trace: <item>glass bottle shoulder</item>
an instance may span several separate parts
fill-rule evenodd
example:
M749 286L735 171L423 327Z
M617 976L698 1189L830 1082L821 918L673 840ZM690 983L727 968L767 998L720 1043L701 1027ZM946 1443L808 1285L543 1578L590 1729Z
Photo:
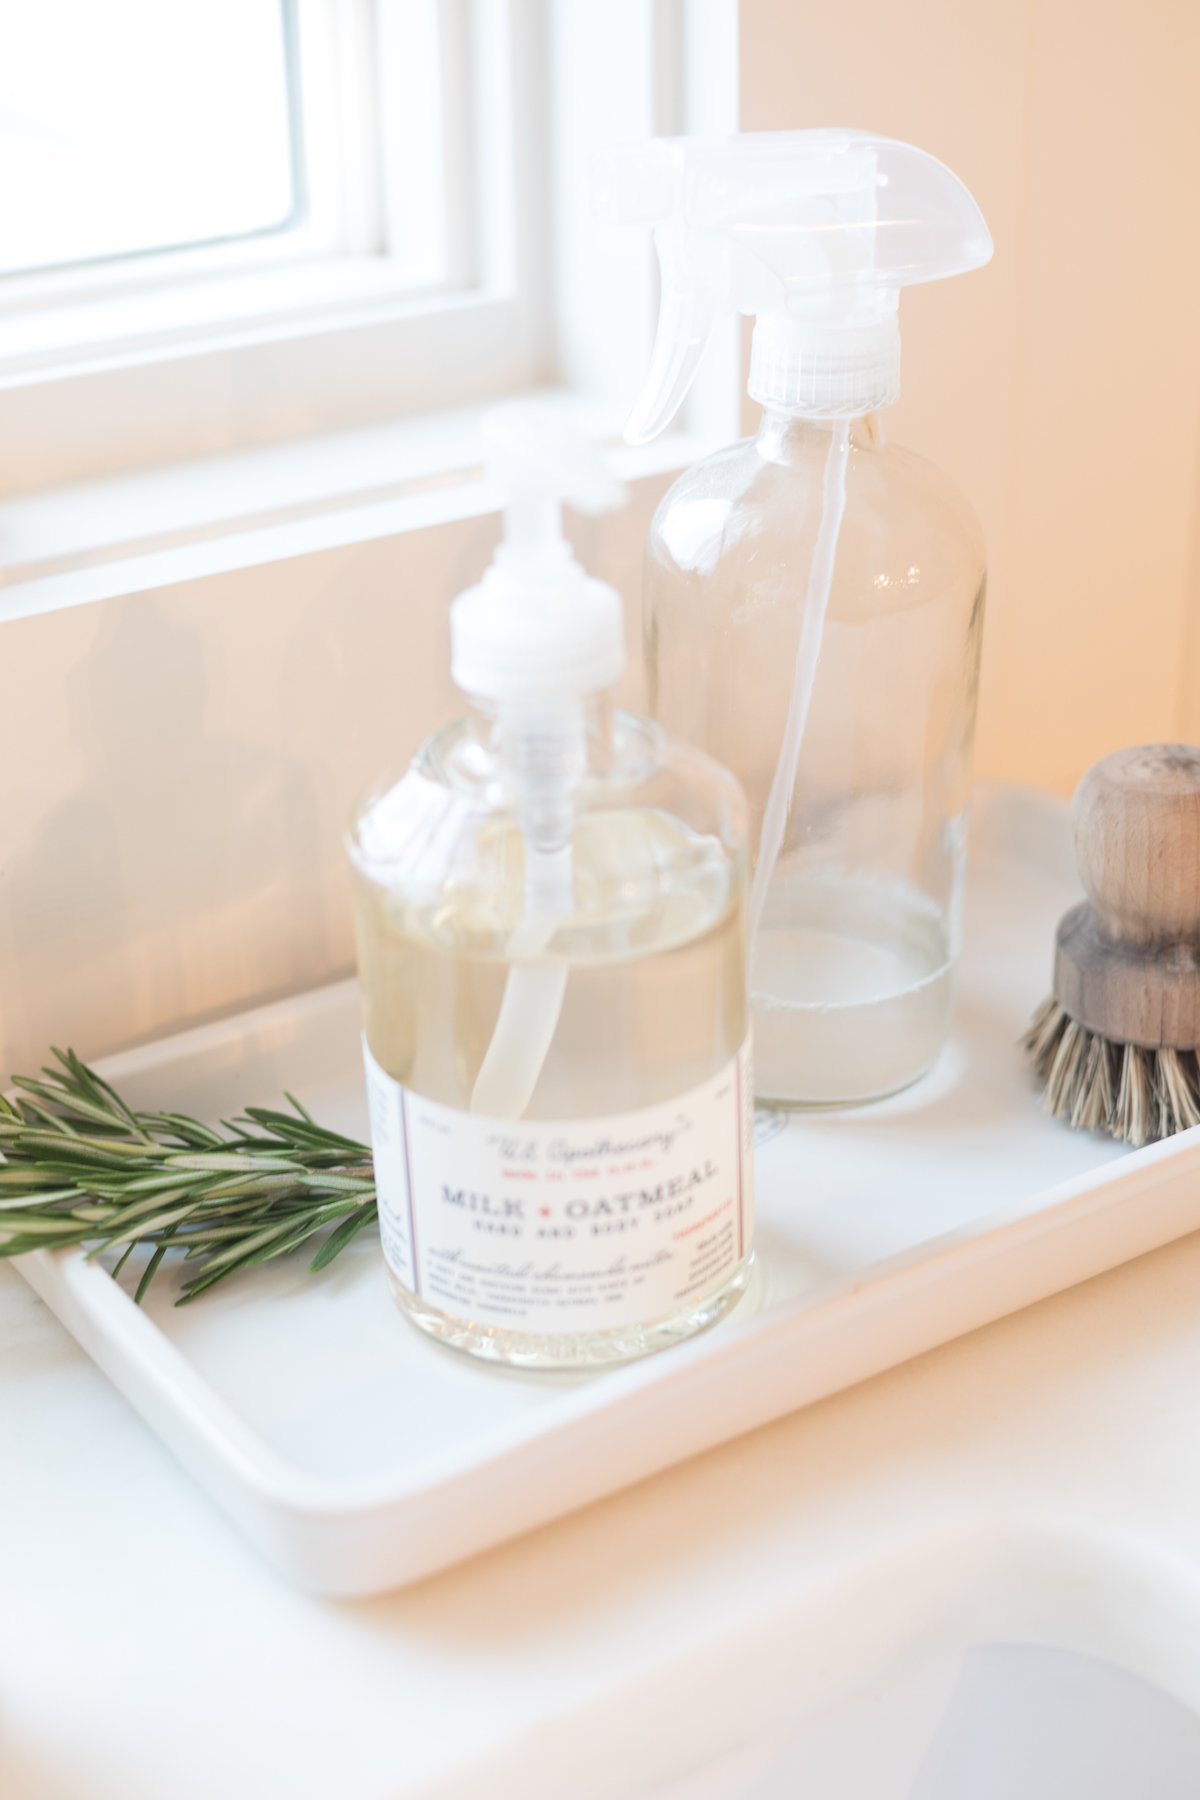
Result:
M659 580L734 582L743 589L794 579L795 568L808 566L820 521L824 470L831 435L828 424L795 421L727 447L688 469L668 490L653 517L646 549L651 605ZM985 558L982 535L970 505L949 477L921 455L883 440L876 422L858 421L853 429L847 475L846 507L839 543L831 611L844 613L851 593L857 606L885 612L960 595L970 602L983 584Z
M554 947L568 954L637 954L696 936L740 902L745 873L747 808L735 777L702 753L675 741L650 720L619 712L591 723L586 767L572 789L561 850L569 865L569 902L554 929ZM356 811L347 840L357 877L413 934L460 942L466 931L477 954L510 955L512 936L528 909L528 859L522 795L488 721L473 717L454 723L427 740L404 775L369 792Z

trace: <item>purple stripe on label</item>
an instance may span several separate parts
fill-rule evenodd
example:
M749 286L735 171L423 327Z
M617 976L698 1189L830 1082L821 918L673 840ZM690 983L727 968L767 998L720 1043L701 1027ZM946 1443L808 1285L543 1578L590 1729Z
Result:
M736 1147L737 1191L737 1260L741 1261L743 1244L743 1214L744 1152L742 1118L742 1093L743 1085L742 1052L738 1052L735 1065L736 1107Z
M402 1085L399 1089L400 1105L400 1125L404 1156L407 1209L409 1225L414 1292L419 1296L421 1291L418 1245L415 1223L415 1215L406 1092Z

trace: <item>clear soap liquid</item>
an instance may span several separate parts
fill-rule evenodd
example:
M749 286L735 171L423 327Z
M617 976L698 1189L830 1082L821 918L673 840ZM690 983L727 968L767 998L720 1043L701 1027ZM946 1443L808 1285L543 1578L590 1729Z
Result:
M857 1103L891 1094L911 1084L934 1063L949 1031L952 998L951 938L941 911L907 884L829 874L780 884L768 904L751 969L750 982L756 1045L756 1090L763 1103L794 1107Z
M669 816L634 808L581 818L572 837L574 911L549 931L539 954L523 966L558 960L567 969L561 1012L523 1120L583 1121L664 1104L715 1077L733 1061L748 1034L742 877L723 850ZM404 1088L443 1105L469 1111L477 1076L493 1037L512 962L507 952L522 917L521 836L512 824L496 822L486 861L515 877L499 885L450 886L432 902L414 903L359 874L356 883L360 974L367 1041L375 1060ZM747 1282L750 1244L733 1276L694 1298L684 1311L618 1330L581 1335L531 1334L484 1326L437 1309L390 1276L395 1297L412 1320L434 1338L487 1359L530 1368L593 1367L650 1352L713 1323L735 1304Z

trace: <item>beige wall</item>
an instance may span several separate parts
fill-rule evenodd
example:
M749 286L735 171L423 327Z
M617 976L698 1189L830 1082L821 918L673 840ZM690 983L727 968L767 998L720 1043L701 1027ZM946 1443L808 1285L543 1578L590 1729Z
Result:
M895 436L954 472L980 512L989 542L991 587L979 735L979 771L1068 790L1089 762L1118 744L1200 733L1200 111L1200 4L1181 0L741 0L741 119L748 130L848 123L911 141L937 154L965 179L984 209L997 247L994 263L983 273L910 293L903 302L905 394L890 420Z

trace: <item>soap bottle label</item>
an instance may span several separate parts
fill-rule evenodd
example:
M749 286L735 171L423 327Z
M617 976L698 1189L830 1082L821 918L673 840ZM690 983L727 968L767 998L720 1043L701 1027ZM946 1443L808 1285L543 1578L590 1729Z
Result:
M574 1121L501 1121L432 1102L395 1082L364 1045L382 1245L389 1267L403 1285L435 1308L486 1325L527 1333L590 1333L649 1323L717 1292L740 1264L753 1232L753 1117L750 1039L719 1075L669 1102L620 1115Z

